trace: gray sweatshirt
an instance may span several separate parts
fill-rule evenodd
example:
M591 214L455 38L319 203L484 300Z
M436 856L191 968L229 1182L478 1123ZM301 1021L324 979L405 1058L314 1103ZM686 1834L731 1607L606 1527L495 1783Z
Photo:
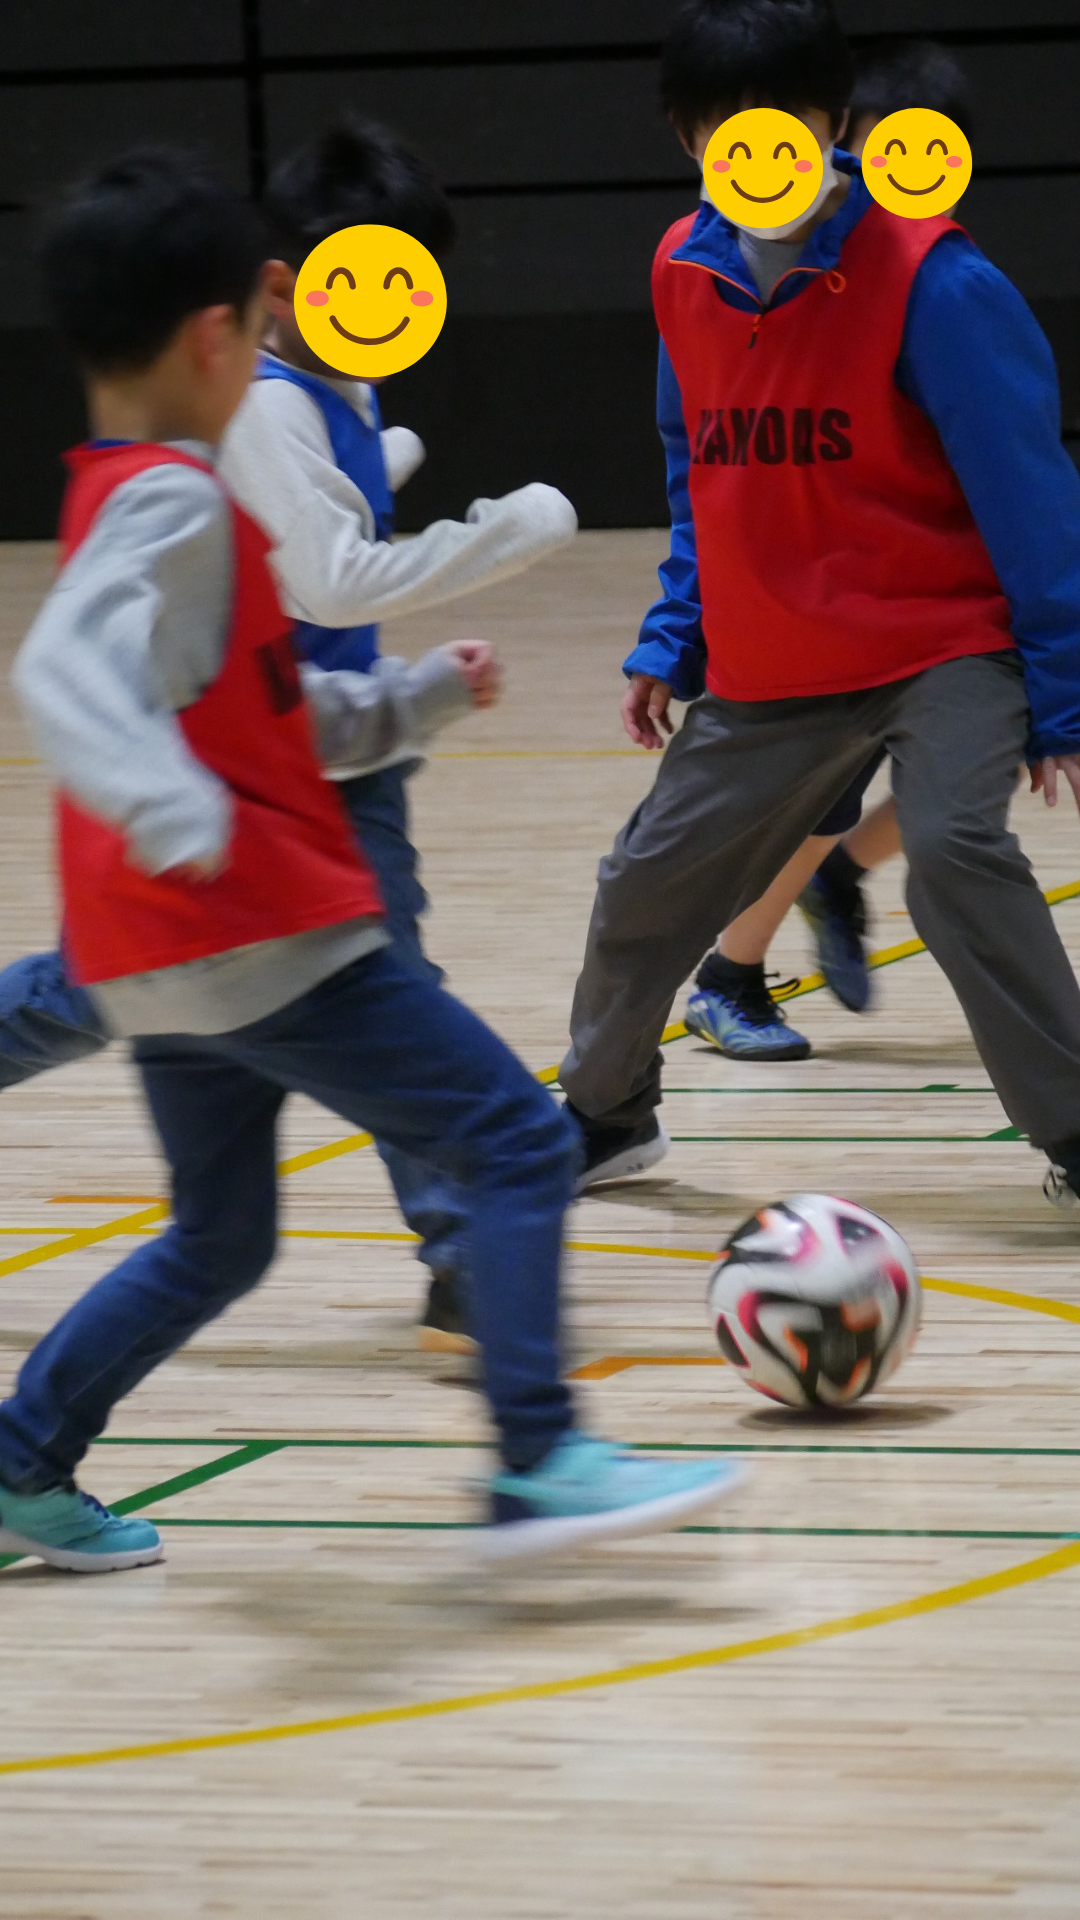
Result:
M227 787L192 754L176 716L200 696L220 672L230 619L232 552L228 507L213 476L179 463L149 468L116 488L46 599L16 659L13 682L38 747L61 786L76 802L124 832L133 862L150 874L227 851L233 807ZM118 1034L223 1032L264 1017L387 940L378 919L363 918L225 952L202 960L98 983L90 990L108 1026ZM300 669L320 752L328 769L359 773L422 746L443 724L472 708L472 696L451 657L438 649L416 665L384 658L371 674ZM176 442L179 449L212 464L214 451L199 442Z

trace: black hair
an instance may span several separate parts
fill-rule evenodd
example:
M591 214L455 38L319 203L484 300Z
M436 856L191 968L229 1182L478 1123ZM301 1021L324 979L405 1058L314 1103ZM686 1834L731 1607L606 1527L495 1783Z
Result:
M86 371L103 374L144 369L158 357L187 316L210 305L229 305L241 316L254 296L266 244L256 212L215 178L196 157L168 148L139 148L118 157L70 187L45 219L40 252L46 295L53 322Z
M436 257L444 256L454 242L455 221L448 197L425 160L410 146L381 125L344 115L314 140L285 159L273 170L264 200L264 212L275 252L296 270L316 244L347 225L380 224L400 229L420 242Z
M767 105L794 112L816 107L828 113L835 134L839 129L853 86L853 59L832 0L683 0L662 49L661 100L665 111L684 140L691 141L702 126L751 106Z
M851 105L851 125L871 114L875 123L895 112L919 106L948 115L971 139L973 118L970 83L962 67L950 51L934 41L922 39L890 39L859 55L856 61L856 80Z

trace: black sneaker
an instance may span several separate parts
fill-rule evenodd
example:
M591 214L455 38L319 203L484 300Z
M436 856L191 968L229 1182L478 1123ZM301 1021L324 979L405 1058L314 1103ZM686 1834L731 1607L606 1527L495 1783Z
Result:
M666 1156L671 1143L667 1133L655 1115L636 1128L595 1128L574 1110L573 1116L581 1127L585 1152L585 1167L578 1177L575 1192L580 1195L602 1183L622 1180L649 1170Z
M478 1351L478 1343L470 1332L462 1287L456 1275L451 1272L432 1274L426 1308L417 1326L417 1345L422 1351L445 1352L472 1355Z

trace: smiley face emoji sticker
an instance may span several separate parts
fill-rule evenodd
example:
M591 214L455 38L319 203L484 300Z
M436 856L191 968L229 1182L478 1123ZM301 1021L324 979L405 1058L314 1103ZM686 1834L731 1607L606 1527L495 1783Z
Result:
M318 244L306 258L297 276L294 297L294 314L305 343L318 358L336 371L356 379L375 380L400 371L421 359L438 337L446 316L447 298L443 276L433 256L419 241L395 228L373 223L344 228Z
M742 111L721 123L712 136L703 157L703 179L708 194L719 211L734 224L760 230L792 227L813 208L823 182L823 154L814 136L803 122L778 108L755 108Z
M929 109L913 108L894 112L879 123L869 135L861 158L865 182L873 197L890 212L911 219L925 219L950 213L969 185L972 172L971 146L959 126L947 116Z

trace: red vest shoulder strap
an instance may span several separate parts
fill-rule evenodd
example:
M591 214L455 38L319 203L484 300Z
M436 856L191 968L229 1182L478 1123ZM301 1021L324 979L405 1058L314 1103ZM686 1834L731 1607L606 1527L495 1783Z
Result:
M175 448L159 443L127 442L105 448L82 444L64 454L64 462L71 477L62 506L59 530L63 558L67 559L84 538L106 499L115 489L137 473L158 465L171 464L187 465L213 475L213 469L204 461Z

